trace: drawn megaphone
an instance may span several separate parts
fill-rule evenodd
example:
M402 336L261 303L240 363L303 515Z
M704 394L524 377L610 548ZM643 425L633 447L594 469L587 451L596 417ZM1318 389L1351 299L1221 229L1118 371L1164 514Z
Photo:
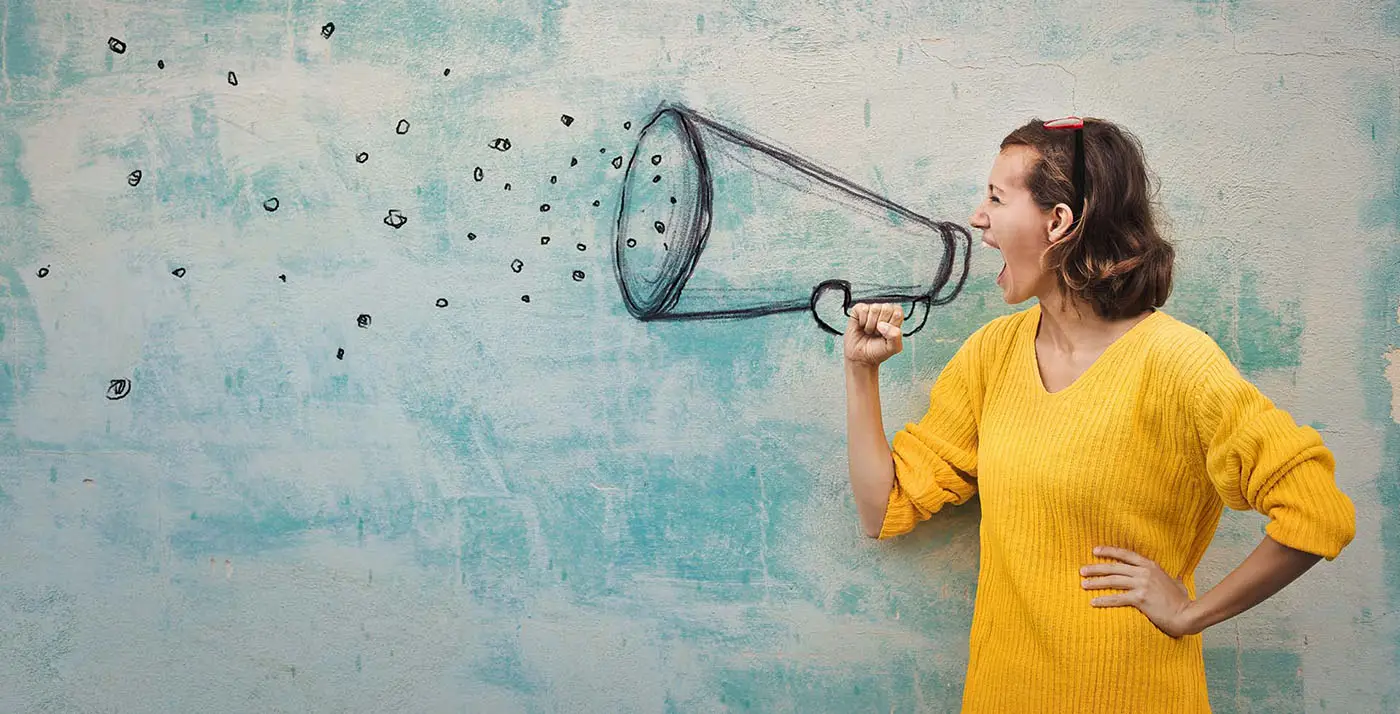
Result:
M617 220L614 250L616 276L628 312L642 321L746 318L808 309L825 332L842 335L846 320L821 314L819 304L835 304L826 297L839 295L845 315L856 302L906 302L906 336L924 327L931 306L945 304L959 295L970 270L971 232L956 223L926 218L801 157L679 105L663 104L644 126L627 166Z

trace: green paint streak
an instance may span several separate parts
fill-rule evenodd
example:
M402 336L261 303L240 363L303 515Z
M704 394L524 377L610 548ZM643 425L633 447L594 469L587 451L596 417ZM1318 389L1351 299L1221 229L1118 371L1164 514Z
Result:
M34 303L26 288L24 281L13 266L0 262L0 323L8 326L0 335L0 391L0 424L10 423L10 411L16 400L28 390L36 377L44 368L44 335Z
M1384 235L1368 254L1370 269L1364 283L1364 316L1359 327L1360 349L1356 351L1358 363L1354 366L1361 378L1367 420L1383 430L1383 453L1376 482L1381 518L1380 531L1383 577L1388 611L1400 610L1400 426L1391 417L1392 386L1385 376L1386 352L1400 346L1400 326L1397 322L1397 310L1400 306L1400 118L1394 110L1394 98L1398 88L1394 77L1371 77L1353 89L1359 124L1369 124L1372 139L1376 146L1380 174L1372 184L1376 192L1361 205L1359 220L1364 227ZM1382 698L1382 710L1400 710L1400 682L1393 678ZM1400 630L1391 629L1390 668L1400 667ZM1400 2L1392 2L1389 9L1392 30L1400 35Z
M705 18L703 14L697 14L696 19L696 28L697 34L703 33L705 28Z
M27 206L32 200L31 188L19 166L22 150L22 143L18 134L11 129L0 133L0 204L15 207Z
M871 124L871 101L867 99L864 106L864 124L866 128L869 128Z
M1256 269L1227 262L1220 256L1211 255L1205 257L1200 265L1178 261L1177 284L1164 309L1175 317L1204 331L1211 336L1237 367L1246 374L1264 369L1298 367L1301 363L1301 336L1304 325L1299 297L1272 297L1267 301L1258 292L1259 275ZM1271 308L1267 302L1278 302L1279 308ZM1227 285L1234 281L1238 284L1232 288Z
M1303 682L1300 675L1301 660L1298 654L1287 650L1216 648L1204 650L1211 709L1217 714L1244 714L1250 712L1266 712L1284 714L1304 711Z

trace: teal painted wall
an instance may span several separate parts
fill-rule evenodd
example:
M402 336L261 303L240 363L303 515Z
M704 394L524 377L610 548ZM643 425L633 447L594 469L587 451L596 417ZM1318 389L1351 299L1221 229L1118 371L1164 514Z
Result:
M1046 3L585 2L512 0L447 8L412 2L0 0L0 712L351 711L957 711L977 564L975 500L888 544L861 537L847 486L840 345L802 312L731 321L638 322L623 307L611 251L624 171L615 167L660 101L679 101L766 137L928 217L966 222L1002 135L1026 119L1079 113L1119 120L1143 139L1181 262L1168 311L1209 331L1266 394L1327 437L1359 516L1357 542L1267 603L1204 634L1216 712L1400 712L1400 50L1397 3L1177 2L1114 10ZM883 261L900 254L885 217L849 210L791 213L806 194L759 191L763 174L739 172L719 184L728 208L715 218L732 271L696 272L731 295L765 275L794 280L803 267ZM999 263L975 252L968 286L881 373L889 429L919 417L930 382L960 341L986 320L1009 311L992 282ZM1262 516L1227 513L1197 581L1216 583L1259 542ZM125 398L108 399L111 380L129 380ZM409 219L399 230L383 222L392 208Z

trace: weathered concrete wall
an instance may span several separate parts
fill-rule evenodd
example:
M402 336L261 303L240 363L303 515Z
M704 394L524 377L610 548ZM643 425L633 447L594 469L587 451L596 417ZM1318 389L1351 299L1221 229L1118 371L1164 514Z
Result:
M1181 259L1170 312L1208 330L1270 397L1327 436L1360 519L1356 543L1269 602L1204 634L1217 712L1398 711L1400 638L1400 4L1388 2L1181 2L1116 4L745 1L428 3L413 2L0 0L0 711L957 711L977 562L975 501L891 545L860 538L846 482L840 344L800 311L741 320L639 321L626 311L613 271L623 169L653 108L672 100L777 142L926 217L964 222L975 206L1000 137L1025 119L1079 113L1119 120L1143 138ZM792 289L814 265L906 268L899 216L821 201L742 165L716 183L715 241L697 269L714 304L755 294L772 305L806 292L745 293L767 278ZM967 286L882 373L889 429L920 415L929 383L960 340L1006 307L991 281L1000 264L976 252ZM1213 585L1259 542L1258 514L1227 514L1199 581Z

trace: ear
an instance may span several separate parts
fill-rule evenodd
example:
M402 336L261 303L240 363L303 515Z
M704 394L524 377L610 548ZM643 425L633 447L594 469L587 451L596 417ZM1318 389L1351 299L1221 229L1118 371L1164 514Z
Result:
M1069 231L1074 219L1073 211L1069 206L1063 203L1059 203L1052 208L1048 216L1047 226L1048 240L1052 244L1063 238Z

